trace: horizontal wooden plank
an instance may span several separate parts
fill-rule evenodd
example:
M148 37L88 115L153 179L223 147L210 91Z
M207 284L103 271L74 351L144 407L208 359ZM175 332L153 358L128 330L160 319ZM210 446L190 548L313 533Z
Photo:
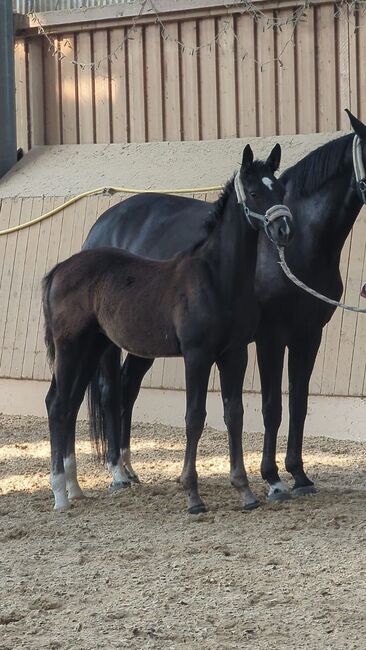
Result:
M81 8L77 10L37 12L37 18L44 29L56 33L65 29L69 30L94 27L97 22L104 28L111 26L120 26L129 22L134 18L138 17L139 23L152 22L156 21L155 13L151 11L151 7L148 2L146 7L141 7L140 3L126 3L110 6ZM164 20L184 20L188 18L196 18L200 16L227 15L231 13L242 13L242 0L203 0L179 0L179 4L174 0L155 0L154 6L159 16ZM293 0L252 0L252 5L259 9L278 9L297 7ZM18 17L16 26L18 34L37 32L39 25L30 14L29 16ZM317 5L334 4L328 0L311 0L311 4Z

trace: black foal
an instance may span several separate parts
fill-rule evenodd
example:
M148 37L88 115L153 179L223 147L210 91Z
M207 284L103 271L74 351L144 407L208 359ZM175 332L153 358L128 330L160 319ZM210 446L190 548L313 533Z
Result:
M144 358L183 356L186 376L186 450L181 480L187 495L189 512L196 513L206 510L198 491L196 465L197 446L204 426L207 389L211 366L216 362L219 368L225 420L229 435L231 482L240 492L243 508L249 509L258 506L258 501L250 490L244 466L242 447L242 388L247 359L247 344L254 336L258 318L258 308L254 293L254 280L257 256L258 231L263 228L270 239L280 245L286 245L291 237L291 213L282 203L284 187L273 175L280 162L280 146L276 145L266 162L254 161L250 146L245 147L240 173L228 182L209 219L205 238L192 249L164 262L148 260L117 249L107 248L84 251L57 265L46 277L43 284L43 302L46 325L46 341L54 372L47 399L51 444L51 483L55 498L55 509L62 510L69 506L69 499L82 496L76 474L75 449L75 427L77 414L87 386L103 354L111 343ZM116 483L128 481L120 456L120 426L118 410L108 409L105 430L109 445L107 460Z

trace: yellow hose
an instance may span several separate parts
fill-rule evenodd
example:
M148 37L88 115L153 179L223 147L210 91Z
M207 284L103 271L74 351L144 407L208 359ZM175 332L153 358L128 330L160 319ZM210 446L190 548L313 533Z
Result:
M24 229L42 221L54 215L81 199L92 195L101 193L108 194L120 193L133 194L153 193L172 194L180 194L203 193L211 191L218 191L222 189L222 185L216 186L200 188L177 189L165 190L158 189L152 190L143 190L114 187L105 187L87 191L76 196L70 199L63 204L46 213L34 219L18 225L0 231L0 236L6 235Z

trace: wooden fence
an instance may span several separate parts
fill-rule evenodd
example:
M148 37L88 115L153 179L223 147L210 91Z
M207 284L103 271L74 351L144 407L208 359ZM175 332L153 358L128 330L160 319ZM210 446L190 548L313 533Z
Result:
M58 261L79 250L90 228L100 214L111 205L119 201L121 197L92 196L71 206L52 218L30 228L0 238L0 303L2 307L0 314L0 377L43 380L49 378L44 343L40 285L43 275ZM330 324L326 327L311 383L311 393L317 395L366 396L366 319L364 315L337 310ZM358 304L360 288L366 277L366 210L364 207L343 250L341 268L345 284L344 299L350 304ZM1 229L26 221L61 204L64 198L11 198L1 200L0 225ZM182 359L161 359L156 361L145 379L145 387L184 389L184 373ZM250 346L249 362L245 380L245 390L260 391L260 386L254 347ZM219 390L218 376L215 370L211 374L210 389ZM284 389L287 390L287 381L284 377ZM213 195L199 198L214 199Z
M15 49L16 73L18 145L26 149L36 144L135 142L163 140L192 140L263 135L331 131L349 127L343 108L348 107L362 119L366 120L366 13L321 0L313 1L295 29L292 23L276 28L267 28L266 20L285 21L299 6L294 2L253 1L253 6L262 10L264 17L256 22L252 13L243 13L243 5L237 0L224 3L218 0L181 0L177 12L177 3L159 0L153 5L162 8L157 18L148 8L138 17L138 3L85 10L81 12L45 12L39 19L48 35L38 34L38 23L20 25Z

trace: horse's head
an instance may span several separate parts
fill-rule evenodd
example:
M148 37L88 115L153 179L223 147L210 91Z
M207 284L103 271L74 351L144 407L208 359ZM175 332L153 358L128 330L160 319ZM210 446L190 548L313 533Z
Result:
M346 110L352 126L355 133L355 137L353 143L353 162L356 185L358 195L361 201L366 205L366 129L366 125L357 118L347 109Z
M235 180L235 186L238 198L243 205L246 216L251 226L258 229L263 228L270 239L279 246L285 246L292 240L292 217L288 208L282 204L285 192L283 184L273 175L279 167L281 158L281 148L279 144L275 145L266 161L254 161L252 149L249 144L244 148L241 168Z

